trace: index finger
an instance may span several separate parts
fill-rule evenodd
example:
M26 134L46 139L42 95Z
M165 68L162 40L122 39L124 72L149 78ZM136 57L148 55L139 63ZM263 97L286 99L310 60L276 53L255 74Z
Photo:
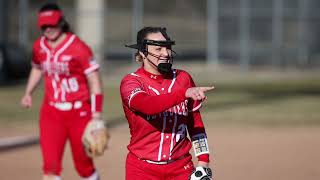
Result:
M204 92L209 91L214 89L214 86L210 86L212 87L200 87L200 89Z

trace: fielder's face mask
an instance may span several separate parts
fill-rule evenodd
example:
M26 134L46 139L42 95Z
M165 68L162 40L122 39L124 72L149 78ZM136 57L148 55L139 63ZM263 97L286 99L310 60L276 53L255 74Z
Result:
M175 41L168 40L162 41L152 40L144 39L141 43L130 45L126 45L126 47L133 48L143 52L143 53L146 57L148 54L152 56L162 60L166 60L168 62L163 63L159 63L158 66L154 64L154 63L147 58L150 63L157 67L158 70L161 74L166 75L172 72L173 54L175 54L175 53L172 49L172 45L175 45ZM165 47L169 50L171 51L166 58L162 57L158 55L152 53L148 51L148 45L152 45L156 46Z

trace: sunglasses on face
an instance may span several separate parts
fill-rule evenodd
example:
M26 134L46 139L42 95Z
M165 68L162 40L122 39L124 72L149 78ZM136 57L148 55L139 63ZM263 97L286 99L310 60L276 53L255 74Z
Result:
M42 27L41 25L41 30L44 31L48 28L57 28L59 26L47 25L43 25Z

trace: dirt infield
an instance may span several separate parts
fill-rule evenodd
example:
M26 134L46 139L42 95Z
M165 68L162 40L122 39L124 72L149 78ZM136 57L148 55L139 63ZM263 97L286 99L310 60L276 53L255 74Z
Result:
M207 130L210 142L209 143L212 153L215 157L214 166L216 180L301 180L305 179L312 180L316 180L320 179L320 145L319 141L320 137L320 128L274 128L270 129L258 128L214 128L208 127ZM41 159L39 145L10 151L0 152L1 168L1 179L6 180L15 180L28 179L32 180L41 179ZM110 144L111 146L104 156L96 160L97 166L102 176L102 180L107 179L113 180L124 179L124 171L126 152L127 154L126 145L129 140L129 133L126 123L111 130L112 138ZM71 180L75 180L79 179L73 168L72 161L69 149L67 149L64 159L63 179ZM37 132L35 128L33 132Z

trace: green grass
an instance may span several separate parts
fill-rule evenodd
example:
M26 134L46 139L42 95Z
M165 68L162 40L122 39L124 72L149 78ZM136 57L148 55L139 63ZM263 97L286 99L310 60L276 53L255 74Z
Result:
M245 81L241 82L225 83L221 82L216 85L218 90L220 91L229 92L246 92L251 94L270 95L280 95L309 94L320 94L320 78L316 79L304 79L282 80L276 80L254 81Z
M320 126L320 113L319 109L320 105L320 96L304 95L298 96L288 96L280 98L271 98L265 99L250 97L252 98L242 101L235 101L234 103L230 102L228 93L218 93L215 95L211 95L204 104L202 111L202 115L205 123L211 126L223 126L227 125L238 126L261 126L265 127L292 126ZM228 101L223 102L221 101L215 101L217 95L223 97Z
M299 78L281 78L275 77L267 79L257 79L251 76L248 78L237 78L232 81L214 80L216 89L207 93L209 99L203 104L202 115L206 124L214 126L252 126L274 127L281 126L320 126L320 79L315 76L296 76ZM24 109L20 107L19 103L24 90L24 85L18 85L16 86L0 87L0 125L3 126L19 123L32 123L37 122L39 109L42 99L43 94L41 85L34 94L34 106L29 109ZM118 121L125 122L120 98L119 89L120 78L104 78L105 89L104 90L105 97L104 116L108 123ZM208 75L201 74L195 78L198 85L211 85L211 81ZM206 79L198 79L202 77Z
M38 110L40 106L40 100L42 97L42 93L37 91L34 96L33 101L33 107L29 109L25 109L20 106L20 99L22 96L24 91L24 87L22 86L11 86L7 87L1 87L0 90L0 97L1 101L0 106L0 115L1 113L0 120L1 124L12 123L26 122L33 121L37 120L38 112Z
M317 80L313 79L297 79L281 81L279 80L269 81L258 81L227 83L216 83L216 89L208 94L208 99L204 104L202 112L205 122L213 126L220 125L247 126L255 125L254 126L274 127L281 126L320 126L320 113L319 109L320 105L320 80Z
M33 123L38 121L38 117L39 111L41 104L43 95L42 86L40 85L34 93L33 96L33 106L27 109L20 107L20 100L23 95L25 86L21 85L16 86L0 87L0 100L1 98L0 107L0 126L6 126L6 125L10 126L23 123ZM106 120L111 121L122 119L124 120L123 116L123 112L120 99L119 88L111 87L105 87L104 90L105 94L104 109L104 116Z

